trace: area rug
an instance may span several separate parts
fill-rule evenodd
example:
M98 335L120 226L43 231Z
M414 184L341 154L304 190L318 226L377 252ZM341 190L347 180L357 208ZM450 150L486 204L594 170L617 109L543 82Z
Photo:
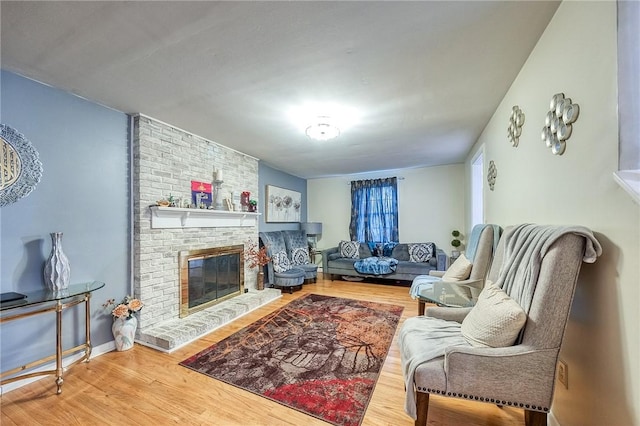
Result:
M184 366L214 378L270 399L333 424L343 426L360 426L404 307L395 305L310 294L294 301L180 363Z

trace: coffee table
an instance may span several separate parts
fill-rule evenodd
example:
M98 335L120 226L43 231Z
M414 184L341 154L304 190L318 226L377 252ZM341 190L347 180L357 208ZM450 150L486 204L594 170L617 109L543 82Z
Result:
M418 314L423 316L425 309L425 303L433 303L439 306L452 307L471 307L475 305L480 289L472 286L440 281L435 281L427 284L426 283L418 295Z

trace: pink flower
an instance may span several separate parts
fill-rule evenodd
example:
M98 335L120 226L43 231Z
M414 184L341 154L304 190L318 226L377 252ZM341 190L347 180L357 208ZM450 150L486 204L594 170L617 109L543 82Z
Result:
M120 304L116 306L112 312L113 316L114 316L118 318L125 318L129 316L129 309L126 305L122 304Z
M129 302L128 306L131 311L136 312L140 310L143 306L143 303L138 299L133 299Z
M104 309L109 309L113 308L110 312L114 318L121 318L128 319L132 317L134 313L140 311L144 305L140 300L127 295L117 306L114 299L108 299L106 303L102 305Z

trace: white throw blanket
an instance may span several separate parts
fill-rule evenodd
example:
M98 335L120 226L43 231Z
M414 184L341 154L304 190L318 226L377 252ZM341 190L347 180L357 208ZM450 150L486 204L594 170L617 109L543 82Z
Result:
M399 343L401 350L401 358L406 391L405 410L413 419L417 419L416 406L416 392L414 382L415 372L419 365L432 359L443 356L447 347L461 345L470 346L462 336L460 331L461 323L423 316L408 318L401 328L399 335Z

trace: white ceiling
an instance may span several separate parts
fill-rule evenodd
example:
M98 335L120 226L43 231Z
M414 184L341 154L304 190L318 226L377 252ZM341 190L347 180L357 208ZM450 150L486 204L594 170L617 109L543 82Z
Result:
M278 169L305 178L462 162L505 94L558 6L558 2L534 1L310 2L216 2L212 1L114 2L1 2L1 67L68 91L126 113L143 113L260 159ZM287 119L289 109L304 103L332 101L359 109L361 122L331 141L311 141ZM504 116L506 144L508 120Z

